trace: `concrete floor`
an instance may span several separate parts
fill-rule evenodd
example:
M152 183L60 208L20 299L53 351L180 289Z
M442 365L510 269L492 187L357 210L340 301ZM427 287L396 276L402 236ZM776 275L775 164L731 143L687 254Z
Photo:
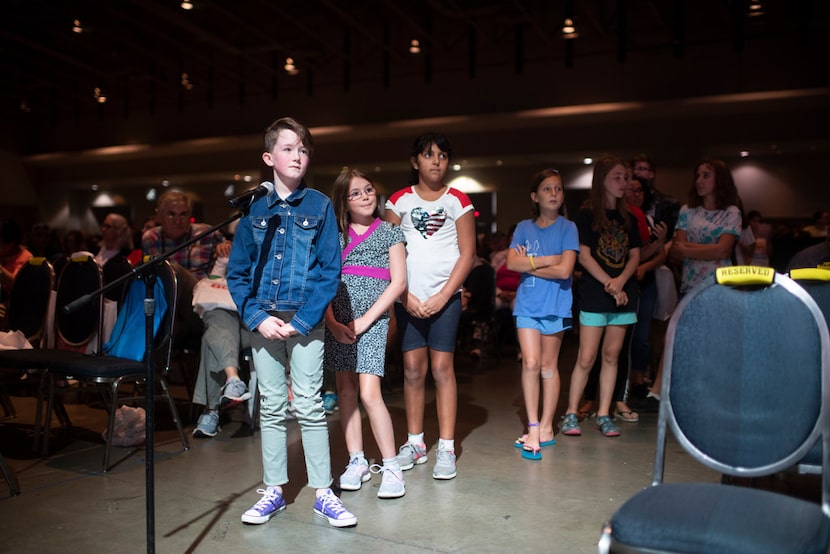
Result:
M341 493L345 504L360 520L355 528L335 529L312 513L313 491L306 487L298 427L292 423L289 437L291 482L286 486L287 510L263 526L242 525L239 516L257 500L262 475L259 434L251 434L237 411L215 439L192 440L190 451L183 451L163 403L158 403L155 455L155 551L164 553L249 551L318 552L529 552L594 553L602 524L624 500L650 482L653 460L656 414L643 414L638 424L619 423L623 436L605 439L586 420L582 437L559 436L557 445L544 449L542 461L524 461L512 441L524 431L519 365L513 352L505 352L499 361L490 357L478 362L458 353L459 419L457 428L458 478L441 482L431 478L437 432L433 394L428 394L426 434L431 461L405 473L407 493L402 499L381 500L376 497L379 476L364 485L361 491ZM46 460L30 453L34 405L32 397L13 396L17 418L0 420L0 449L20 480L22 495L11 497L5 483L0 484L0 552L138 552L147 551L144 450L139 450L105 475L100 468L104 448L99 434L105 427L106 411L87 403L67 403L74 426L71 436L53 440L56 451ZM668 451L667 481L698 480L717 481L720 477L696 464L676 444ZM329 417L334 477L341 473L348 460L337 413ZM392 383L386 396L399 444L406 438L401 386ZM576 346L574 336L565 340L561 361L564 396ZM379 456L364 418L367 457ZM176 392L186 410L184 387Z

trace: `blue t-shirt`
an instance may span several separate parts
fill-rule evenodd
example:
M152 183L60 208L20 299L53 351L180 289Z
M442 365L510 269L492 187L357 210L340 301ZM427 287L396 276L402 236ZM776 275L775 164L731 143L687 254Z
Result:
M547 279L522 272L514 306L514 315L542 318L552 316L563 318L571 318L573 301L572 286L572 276L565 279ZM527 249L527 254L536 256L559 255L568 250L579 252L579 242L576 224L560 215L554 223L544 228L539 227L534 220L529 219L519 222L514 232L511 248L522 245Z

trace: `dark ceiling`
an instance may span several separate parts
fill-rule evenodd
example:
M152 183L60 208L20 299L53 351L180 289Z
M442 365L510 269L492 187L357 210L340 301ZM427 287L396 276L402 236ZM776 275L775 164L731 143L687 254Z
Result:
M415 75L427 81L446 73L475 74L493 66L519 73L527 63L548 60L557 66L572 64L575 58L610 54L622 63L633 52L658 49L678 58L693 44L722 42L737 50L758 35L779 35L807 41L811 33L828 31L828 2L806 0L761 1L761 15L749 17L751 2L744 0L482 0L384 0L364 1L192 0L193 8L185 11L178 0L5 0L0 35L0 68L5 79L0 98L0 116L57 122L93 116L103 110L123 112L241 103L256 97L277 97L285 90L337 86L347 90L361 82L388 88L395 81ZM580 33L577 41L562 40L562 21L571 14ZM300 74L288 77L283 67L288 56L294 59ZM419 56L408 53L412 39L420 40L423 51ZM107 105L96 105L95 88L107 97ZM72 32L76 19L84 32Z
M35 184L103 182L106 178L142 183L172 172L180 178L214 182L222 175L252 167L260 141L258 131L275 117L289 113L315 129L315 138L337 148L318 148L334 170L345 160L365 165L405 159L405 147L417 128L434 122L459 140L466 155L506 158L535 152L550 160L552 152L580 154L590 149L644 148L663 159L696 157L703 148L757 141L765 145L787 141L812 152L823 137L822 151L829 150L825 125L830 86L826 60L830 34L830 3L823 0L403 0L192 0L192 10L182 9L180 0L5 0L0 33L0 146L20 154ZM565 41L561 24L571 14L579 37ZM291 56L299 72L288 76L283 65ZM421 54L409 53L410 40L420 40ZM134 145L135 149L118 153L104 147ZM96 87L108 100L100 104L94 96ZM84 31L72 32L76 19Z

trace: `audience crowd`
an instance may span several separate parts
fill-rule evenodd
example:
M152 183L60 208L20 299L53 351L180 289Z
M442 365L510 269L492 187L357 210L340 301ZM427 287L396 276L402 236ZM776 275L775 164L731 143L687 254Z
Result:
M369 246L389 257L395 284L371 312L371 322L348 314L353 303L378 276L363 265L347 266L334 312L303 330L297 318L302 309L267 311L280 322L279 340L300 339L318 324L328 326L325 348L381 364L371 371L343 373L338 360L326 362L328 390L336 373L351 461L340 481L343 490L356 490L376 472L384 473L382 499L404 495L402 472L426 461L427 447L423 432L423 386L428 366L436 377L440 429L434 478L455 478L454 435L456 400L452 339L477 358L487 355L486 342L516 345L527 409L527 432L514 442L527 460L541 459L541 448L555 443L553 415L559 394L558 357L563 334L569 331L579 338L579 351L558 433L578 437L581 421L594 416L596 429L609 438L620 435L619 424L636 424L640 413L657 411L660 397L660 359L667 320L677 299L709 279L717 267L731 264L773 266L777 271L830 263L830 212L818 209L808 221L766 219L755 209L746 212L726 163L709 159L693 168L687 198L674 198L659 189L655 162L642 154L627 162L610 156L597 161L592 189L573 218L566 213L564 179L554 170L542 170L530 184L532 219L508 223L509 230L475 234L469 197L444 185L442 180L452 149L442 134L420 136L412 153L410 186L389 197L383 231L393 237ZM241 317L258 291L237 292L235 299L247 304L238 310L231 292L251 275L236 264L242 256L231 243L236 238L252 253L263 238L255 225L237 238L194 221L188 195L172 189L159 197L155 214L132 222L116 211L104 216L97 233L55 228L41 221L25 231L13 219L0 221L0 266L2 270L0 316L5 330L5 307L19 270L33 256L50 260L58 276L67 259L88 254L104 269L117 263L128 268L170 251L181 287L174 346L194 352L199 362L195 375L187 375L193 404L202 407L192 435L207 439L221 432L222 410L252 397L240 369L241 352L262 334ZM374 185L362 172L341 174L333 197L344 263L355 231L373 233L381 218ZM404 382L407 407L407 440L395 457L392 429L379 393L387 326L390 348L400 351L399 336L403 337ZM327 491L328 465L314 468L318 498L319 510L334 526L345 526L356 520ZM370 412L372 429L383 453L383 466L371 466L365 457L357 411L359 397ZM262 500L242 517L246 523L263 523L280 509L281 489L270 482ZM350 346L377 319L382 325L369 350ZM304 195L302 175L290 180L285 194ZM440 251L420 241L447 230ZM302 426L319 406L300 404ZM272 152L276 183L283 177L277 149ZM309 401L308 385L319 388L316 377L302 384L303 403ZM332 391L327 391L325 414L331 414ZM300 226L327 224L303 218ZM326 208L328 200L322 196L314 201ZM293 414L293 392L289 392L289 407Z

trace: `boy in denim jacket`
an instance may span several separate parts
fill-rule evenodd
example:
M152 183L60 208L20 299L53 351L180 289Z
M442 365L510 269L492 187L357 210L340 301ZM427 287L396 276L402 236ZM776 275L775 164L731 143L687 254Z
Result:
M316 489L314 512L335 527L356 526L357 518L345 509L340 500L329 488L332 482L328 430L321 394L324 350L324 312L337 291L340 268L340 250L335 215L329 199L323 194L306 186L304 180L313 148L312 137L307 129L292 118L281 118L266 129L263 159L273 170L273 190L251 204L249 213L239 220L228 265L228 286L243 323L253 332L251 339L254 363L257 369L261 406L262 453L265 488L257 491L263 497L240 518L244 523L261 524L286 508L282 486L288 482L286 420L288 401L286 369L290 367L296 416L300 426L309 486Z

